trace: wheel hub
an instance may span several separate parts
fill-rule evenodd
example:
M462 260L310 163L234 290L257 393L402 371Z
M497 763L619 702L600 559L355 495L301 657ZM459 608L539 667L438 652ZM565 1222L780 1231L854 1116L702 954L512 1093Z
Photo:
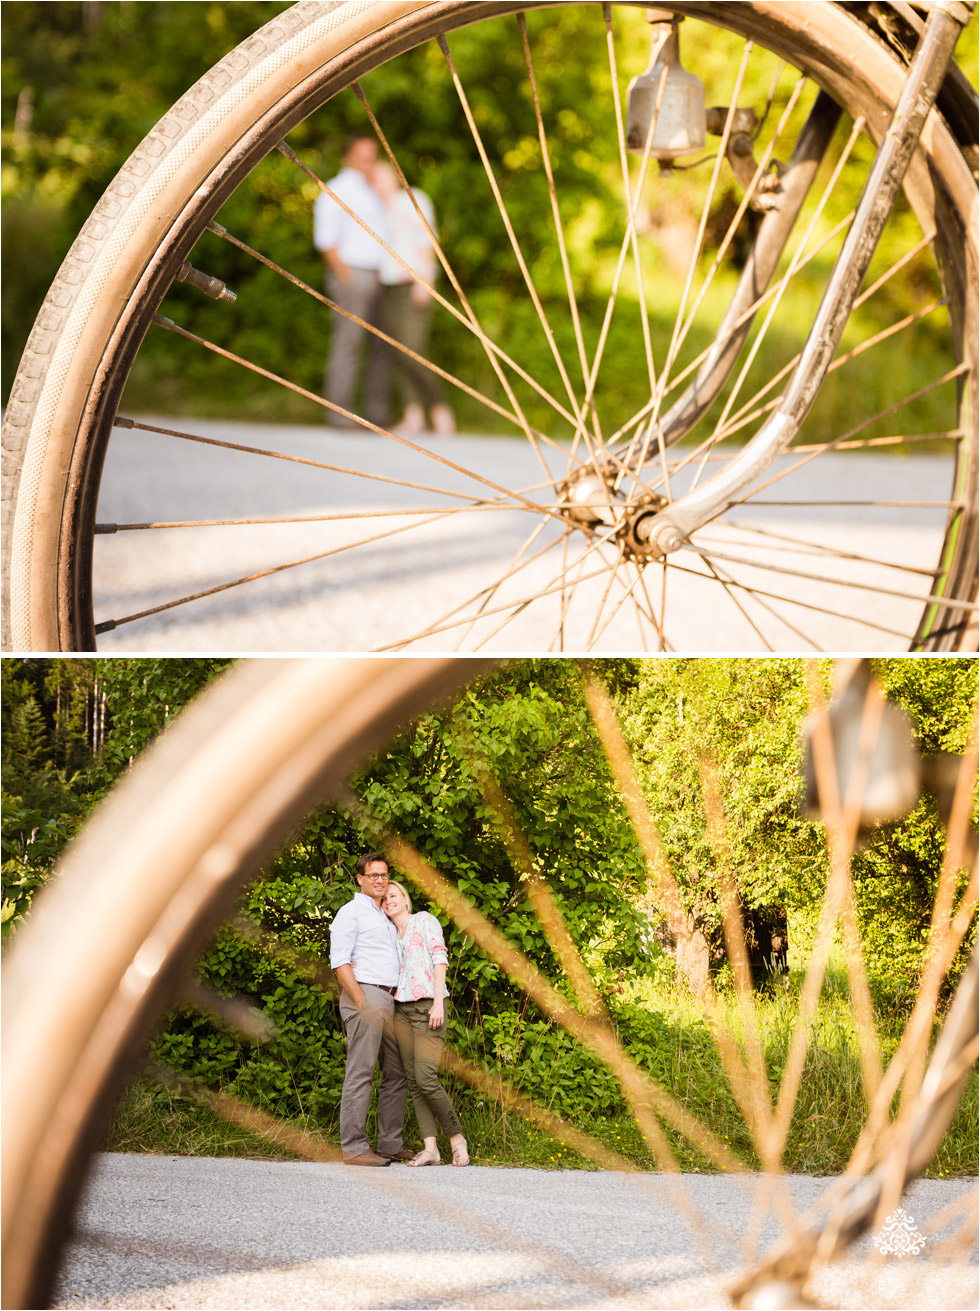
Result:
M656 516L667 503L664 497L654 492L636 488L628 498L616 485L620 474L614 470L583 466L557 489L563 515L571 524L592 536L600 533L617 543L628 559L645 560L662 558L664 551L645 539L642 526Z

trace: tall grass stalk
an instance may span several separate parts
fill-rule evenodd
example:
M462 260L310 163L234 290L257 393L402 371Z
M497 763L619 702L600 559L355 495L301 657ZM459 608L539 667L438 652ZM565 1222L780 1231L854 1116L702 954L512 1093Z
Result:
M476 1017L454 1026L453 1044L468 1056L643 1169L656 1168L610 1074L553 1027L523 1010L501 1017ZM751 1169L761 1164L697 1004L671 984L643 981L615 1008L614 1019L633 1058L726 1142ZM833 1176L844 1170L867 1113L854 1020L843 988L832 973L818 1009L784 1155L784 1168L790 1172ZM144 1081L132 1084L104 1143L108 1150L290 1158L288 1150L224 1123L214 1115ZM475 1158L483 1163L541 1168L594 1168L576 1153L493 1100L448 1077L446 1081ZM769 1082L775 1100L797 1017L795 984L757 997L757 1015ZM949 1132L927 1174L937 1178L978 1174L978 1080L974 1072ZM310 1114L298 1092L284 1112L293 1123L336 1142L337 1117ZM682 1170L700 1172L714 1169L690 1144L671 1132L671 1142ZM886 1060L899 1041L901 1024L892 1014L882 1022L880 1037ZM741 1041L740 1015L734 998L726 1002L727 1022L737 1041ZM421 1146L410 1110L406 1126L406 1145Z

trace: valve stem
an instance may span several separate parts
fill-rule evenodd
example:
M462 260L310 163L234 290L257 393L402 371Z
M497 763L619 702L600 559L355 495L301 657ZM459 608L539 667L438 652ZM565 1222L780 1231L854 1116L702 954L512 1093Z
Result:
M176 275L175 282L186 282L202 291L207 295L215 299L230 302L236 302L237 294L229 289L224 282L217 278L206 274L195 268L190 263L185 261Z

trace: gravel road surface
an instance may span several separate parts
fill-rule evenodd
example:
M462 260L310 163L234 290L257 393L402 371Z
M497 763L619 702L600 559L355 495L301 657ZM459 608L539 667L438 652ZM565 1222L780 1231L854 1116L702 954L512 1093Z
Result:
M541 488L543 469L524 440L481 436L420 439L423 455L374 434L339 434L322 428L158 418L159 426L382 476L385 482L138 430L116 431L110 444L97 517L105 525L277 516L335 516L319 522L186 527L114 532L96 537L94 571L97 622L114 621L289 561L333 554L113 629L100 638L101 650L114 651L228 652L372 650L421 631L500 576L536 528L532 556L561 534L528 510L488 506L483 513L450 514L459 494L495 497L491 486ZM813 608L786 607L784 624L760 603L751 603L752 617L777 650L838 649L906 650L922 606L831 582L790 580L787 575L732 562L764 545L769 565L926 596L930 579L914 570L937 559L945 510L887 504L866 508L835 504L873 495L884 502L948 500L951 476L949 463L934 456L883 456L854 452L820 456L764 494L766 498L808 503L738 511L738 529L719 523L702 539L727 558L718 566L742 582L772 593L793 592ZM668 639L678 652L765 649L736 604L746 593L721 594L696 554L684 550L672 559L667 597ZM556 544L493 597L495 607L554 590L547 600L486 618L466 641L489 636L489 650L531 652L552 650L561 617L560 546ZM565 650L583 649L589 643L594 615L606 596L608 571L577 583L580 602L565 616ZM627 583L617 580L603 613L614 617L598 638L595 650L632 651L643 648L631 601L612 613ZM452 650L465 629L447 628L418 641L408 650ZM644 576L661 606L659 568ZM402 481L433 485L440 493L403 486ZM447 467L444 458L474 473L472 477ZM898 570L866 562L883 560L903 566ZM679 492L695 465L673 483ZM817 554L797 548L800 541L815 544ZM598 567L593 555L583 575Z
M738 1239L777 1192L769 1180L685 1175L687 1211L676 1181L663 1176L480 1167L356 1170L341 1165L104 1154L90 1181L52 1305L58 1308L703 1308L728 1307L724 1284L739 1262ZM869 1242L847 1263L823 1274L816 1288L822 1305L841 1307L964 1307L976 1301L976 1249L938 1270L924 1258L942 1239L929 1233L922 1256L873 1260ZM919 1181L902 1204L917 1230L927 1231L930 1218L975 1188L972 1181ZM829 1181L795 1176L786 1182L795 1207L805 1209L823 1193ZM759 1215L763 1245L777 1233L773 1219Z

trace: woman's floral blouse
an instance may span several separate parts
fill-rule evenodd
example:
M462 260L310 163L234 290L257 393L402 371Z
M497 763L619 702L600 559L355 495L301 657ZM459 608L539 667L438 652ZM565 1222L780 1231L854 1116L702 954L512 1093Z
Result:
M432 914L422 911L411 916L406 927L404 936L399 935L397 944L400 966L400 977L395 999L402 1002L435 997L434 965L438 963L448 963L448 957L441 925ZM450 995L446 987L444 996Z

